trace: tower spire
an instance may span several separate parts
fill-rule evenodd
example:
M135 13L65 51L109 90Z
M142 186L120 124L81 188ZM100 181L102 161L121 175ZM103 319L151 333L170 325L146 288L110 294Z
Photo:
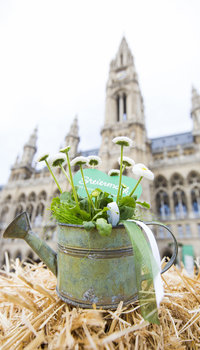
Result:
M24 145L23 155L22 156L20 164L31 166L32 164L33 158L35 154L37 149L36 144L37 140L37 136L38 128L36 127L33 131L29 138L28 142Z
M71 148L69 154L71 158L75 157L77 155L78 145L80 140L79 133L78 116L76 115L70 127L70 129L68 133L65 138L65 142L66 146L70 145Z
M195 142L200 144L200 95L197 90L193 85L192 88L192 102L191 115L193 122L193 137L194 135Z

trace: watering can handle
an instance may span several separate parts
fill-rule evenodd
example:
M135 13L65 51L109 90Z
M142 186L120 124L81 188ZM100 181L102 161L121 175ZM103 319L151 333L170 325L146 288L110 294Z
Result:
M174 245L174 249L173 254L171 258L167 263L163 269L162 268L161 274L165 272L172 266L176 259L178 252L178 245L175 237L171 231L166 225L156 222L145 222L146 225L156 225L162 227L163 227L171 234L173 241Z

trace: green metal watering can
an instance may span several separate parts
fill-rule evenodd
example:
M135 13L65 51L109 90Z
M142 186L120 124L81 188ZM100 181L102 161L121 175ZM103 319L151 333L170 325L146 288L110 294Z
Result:
M122 225L113 227L111 234L108 236L101 236L96 229L88 232L80 225L71 225L58 223L58 246L57 253L53 250L38 236L31 231L30 221L25 211L14 219L4 232L3 238L20 238L25 240L34 251L53 273L57 278L57 286L56 290L59 297L67 303L76 306L86 308L92 308L93 304L104 309L116 309L121 300L126 305L138 299L138 291L136 285L136 281L134 259L134 254L129 237ZM170 232L174 242L174 251L172 257L165 266L161 273L165 272L174 262L176 258L178 249L176 240L174 236L167 226L164 227ZM152 223L145 223L152 226ZM153 224L159 225L157 222Z

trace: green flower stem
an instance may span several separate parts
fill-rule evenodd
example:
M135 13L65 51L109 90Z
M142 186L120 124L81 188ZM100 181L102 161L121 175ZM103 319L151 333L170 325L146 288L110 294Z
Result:
M122 171L122 175L125 170L126 168L126 165L123 165Z
M121 145L121 153L120 166L120 170L119 183L117 197L116 203L118 204L119 200L120 191L121 187L122 174L122 170L123 156L123 145Z
M75 187L73 182L73 178L71 168L69 157L68 152L66 152L68 166L69 170L70 180L71 185L74 197L75 200L78 206L79 206L78 198L77 195Z
M83 181L86 192L90 203L92 205L93 209L95 209L94 204L89 194L85 181L83 172L82 165L80 165L80 168Z
M71 182L66 171L65 170L62 164L60 164L60 167L63 173L67 179L71 186Z
M58 188L60 192L61 194L62 192L61 188L52 170L49 165L48 161L45 159L45 162L48 168L48 169L50 172Z
M129 197L131 197L135 191L141 181L143 177L144 176L141 176L138 181L137 183L129 195Z

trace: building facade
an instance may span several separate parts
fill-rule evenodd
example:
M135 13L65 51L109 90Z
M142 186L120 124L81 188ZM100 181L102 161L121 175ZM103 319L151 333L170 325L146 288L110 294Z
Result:
M191 116L193 124L192 130L184 133L151 139L148 139L145 122L144 106L133 56L124 37L115 58L110 65L109 75L106 87L105 118L101 134L101 144L99 149L82 152L83 155L98 154L103 159L101 170L107 172L110 168L118 168L119 147L112 143L112 139L117 136L126 136L134 140L134 147L125 149L125 155L134 159L136 163L144 163L155 173L155 179L153 183L144 180L142 184L143 190L142 199L151 203L151 214L154 219L159 220L168 225L176 237L180 245L192 246L196 257L200 256L200 96L194 88L192 89ZM6 250L11 258L35 258L34 254L23 241L15 240L2 240L2 233L9 222L18 214L25 210L29 213L31 223L34 231L48 239L50 244L55 245L56 228L55 222L51 220L50 211L45 209L50 207L51 199L59 193L46 167L38 172L34 164L34 159L37 149L37 130L36 128L24 147L21 159L17 158L11 170L8 182L0 191L0 222L1 244L1 258ZM71 145L71 158L79 154L78 147L80 139L79 134L78 120L76 116L65 139L65 145ZM162 256L171 254L169 234L161 228L155 232ZM65 179L57 168L56 173L60 183L66 186ZM127 171L126 176L132 176L131 171Z

